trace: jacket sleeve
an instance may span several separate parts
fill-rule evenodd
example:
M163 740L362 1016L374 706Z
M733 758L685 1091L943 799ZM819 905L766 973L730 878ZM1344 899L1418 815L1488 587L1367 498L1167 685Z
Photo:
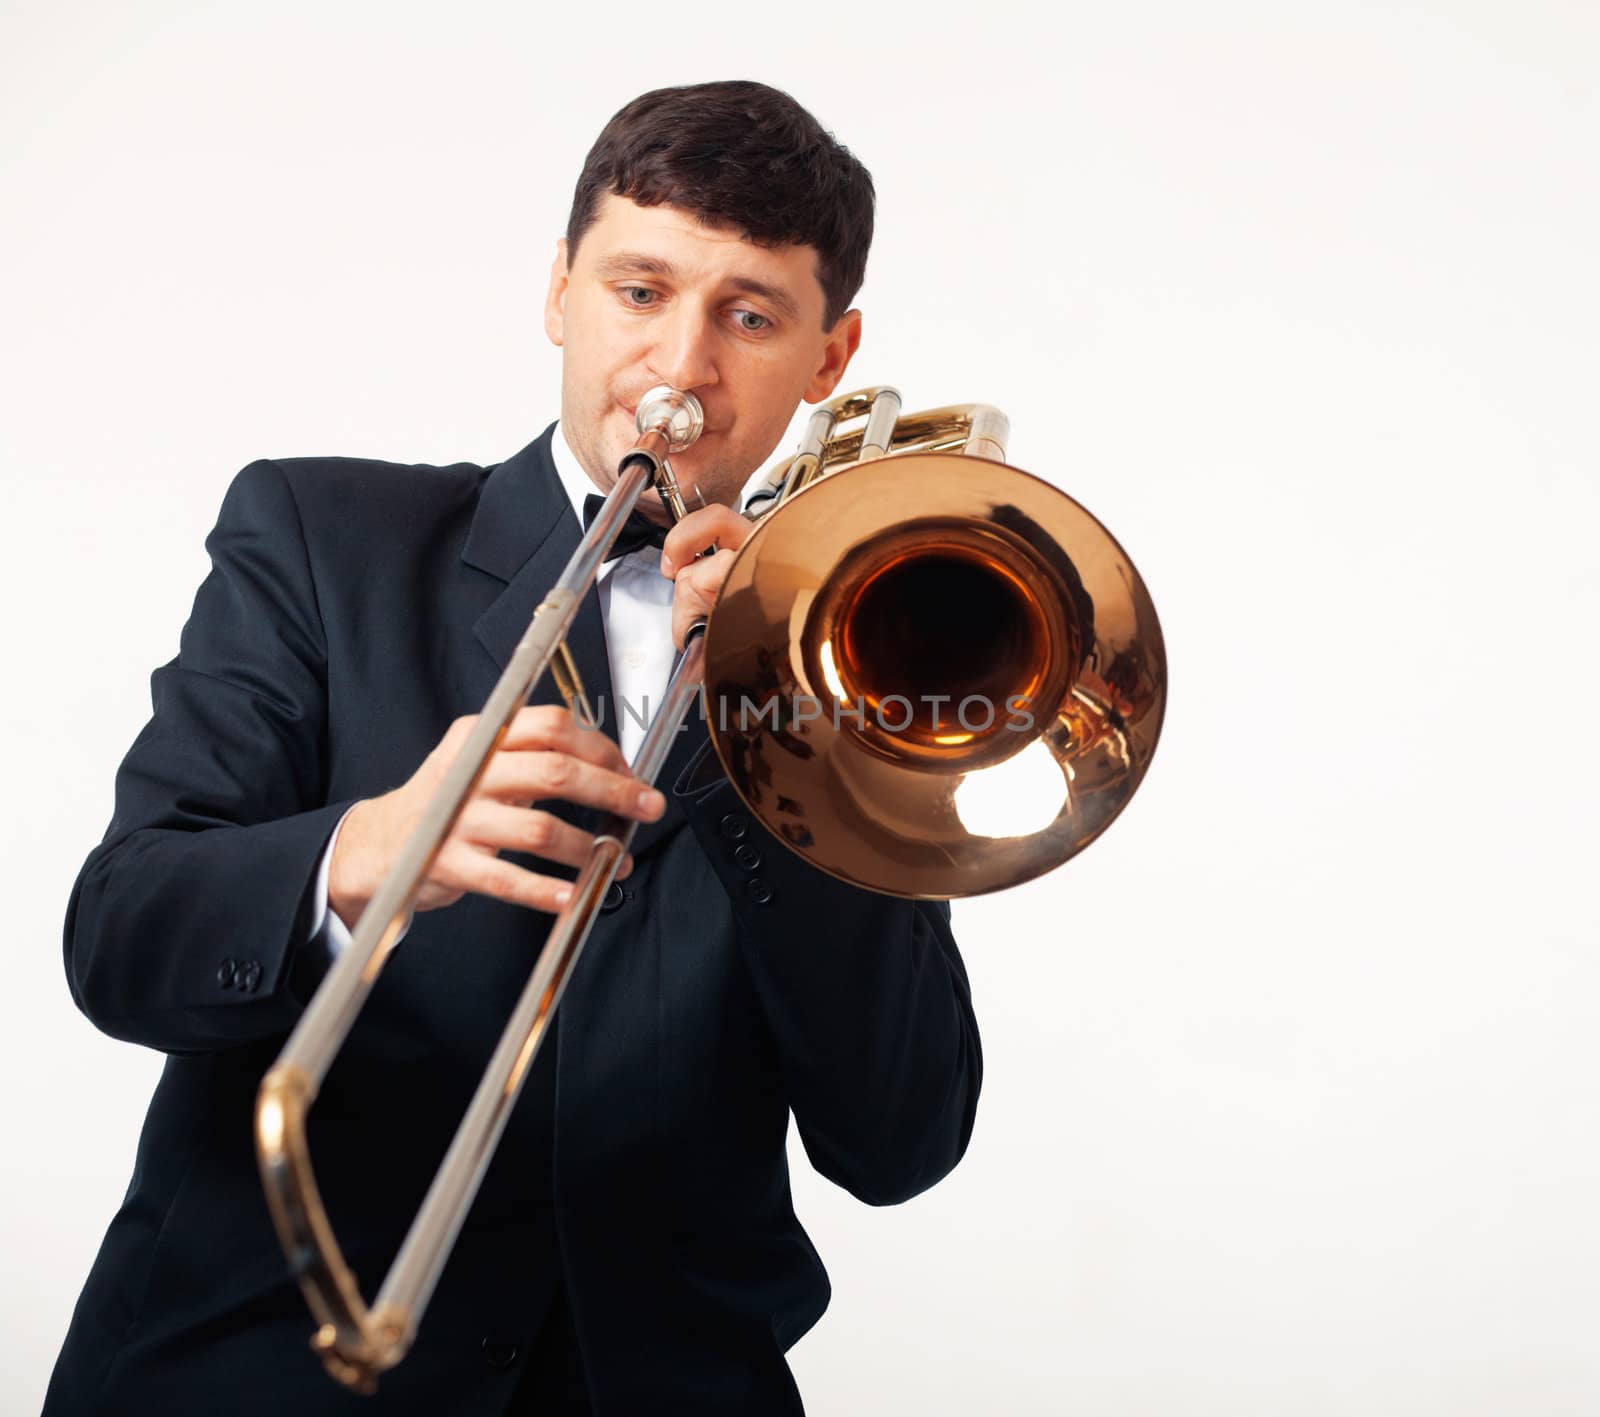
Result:
M738 799L706 746L680 777L675 790L690 825L730 897L740 941L778 1053L798 1131L814 1168L867 1204L884 1205L905 1201L943 1178L960 1160L971 1136L982 1075L981 1049L967 976L950 927L949 903L898 899L850 886L811 866L764 829Z
M152 715L117 770L113 820L79 874L68 906L64 936L65 967L74 1000L91 1021L112 1036L175 1053L221 1048L286 1034L308 995L311 952L297 948L309 935L312 884L321 852L350 802L324 804L327 706L324 641L297 509L281 468L258 460L235 476L206 545L212 563L181 636L178 656L151 675Z

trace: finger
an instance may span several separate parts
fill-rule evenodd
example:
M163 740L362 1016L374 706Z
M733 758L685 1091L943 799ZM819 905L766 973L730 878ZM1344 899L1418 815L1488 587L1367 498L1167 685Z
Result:
M682 568L676 577L672 618L672 632L675 645L681 649L689 628L695 620L710 614L734 558L733 551L719 551L716 555Z
M681 586L686 583L702 596L714 601L731 568L736 555L732 550L718 550L713 556L696 560L680 569L675 579L675 585Z
M479 786L479 795L505 802L525 803L554 799L617 813L636 820L652 821L661 815L665 805L662 795L626 771L611 771L570 753L540 750L500 752L489 762Z
M558 878L539 874L489 853L461 843L453 851L442 853L436 865L436 876L451 888L497 899L528 908L555 914L572 895L572 883Z
M495 850L514 850L576 867L586 864L593 850L595 839L593 835L547 812L529 809L480 797L469 804L458 825L458 834L466 841ZM631 857L625 856L617 876L625 876L631 868Z
M571 753L608 770L627 773L630 769L616 742L606 733L580 725L564 705L537 705L523 708L512 718L499 750L547 750Z
M578 867L585 865L593 851L595 839L593 835L547 812L525 808L485 798L474 799L463 813L458 830L464 840L496 850L512 850ZM617 872L619 879L631 870L631 856L625 854Z
M669 531L662 550L661 573L669 578L674 577L678 568L693 561L697 554L714 544L721 550L736 551L753 531L753 524L730 507L716 502L690 512Z

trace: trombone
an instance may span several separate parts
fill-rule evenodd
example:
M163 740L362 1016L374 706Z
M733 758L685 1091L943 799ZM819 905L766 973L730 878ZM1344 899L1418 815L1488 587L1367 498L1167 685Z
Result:
M956 405L901 417L897 391L874 387L818 408L795 455L773 467L749 502L758 524L733 562L711 617L695 623L632 767L652 783L704 685L712 745L733 787L772 834L820 869L868 889L914 898L948 898L1000 889L1039 876L1084 848L1108 826L1142 781L1159 735L1167 685L1160 627L1143 581L1111 534L1065 493L1004 463L1008 421L990 405ZM596 518L536 614L440 788L259 1087L255 1124L259 1168L273 1221L317 1327L311 1343L337 1381L366 1392L405 1355L635 828L630 819L605 818L423 1203L370 1307L340 1250L316 1185L304 1125L320 1085L408 920L416 891L516 713L548 666L576 718L595 722L565 642L578 606L637 500L652 486L676 520L687 513L668 459L700 436L704 418L694 395L662 386L647 393L636 410L637 440Z

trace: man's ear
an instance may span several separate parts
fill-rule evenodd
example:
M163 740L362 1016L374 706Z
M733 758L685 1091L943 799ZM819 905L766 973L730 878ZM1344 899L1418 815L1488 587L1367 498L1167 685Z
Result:
M804 402L817 403L827 398L838 385L861 341L861 315L859 310L851 309L841 316L826 336L822 361L813 375L802 396Z
M567 257L568 243L564 237L557 241L556 255L552 265L544 309L544 325L548 337L554 345L561 347L564 341L564 309L569 280L569 273Z

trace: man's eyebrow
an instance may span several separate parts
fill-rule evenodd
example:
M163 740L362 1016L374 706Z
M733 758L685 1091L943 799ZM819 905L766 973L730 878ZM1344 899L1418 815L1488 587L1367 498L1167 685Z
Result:
M623 251L612 254L598 259L596 268L599 275L605 278L613 278L633 274L648 274L670 278L675 272L671 264L659 258L643 253Z
M601 279L616 279L634 275L649 275L670 279L676 275L676 270L670 263L658 257L640 252L620 251L598 258L595 270ZM753 278L742 277L729 280L729 285L736 291L764 300L787 318L798 319L800 314L797 302L782 288Z
M797 304L789 294L781 288L749 278L737 278L730 282L735 289L763 300L770 304L786 317L792 319L798 319L800 313Z

